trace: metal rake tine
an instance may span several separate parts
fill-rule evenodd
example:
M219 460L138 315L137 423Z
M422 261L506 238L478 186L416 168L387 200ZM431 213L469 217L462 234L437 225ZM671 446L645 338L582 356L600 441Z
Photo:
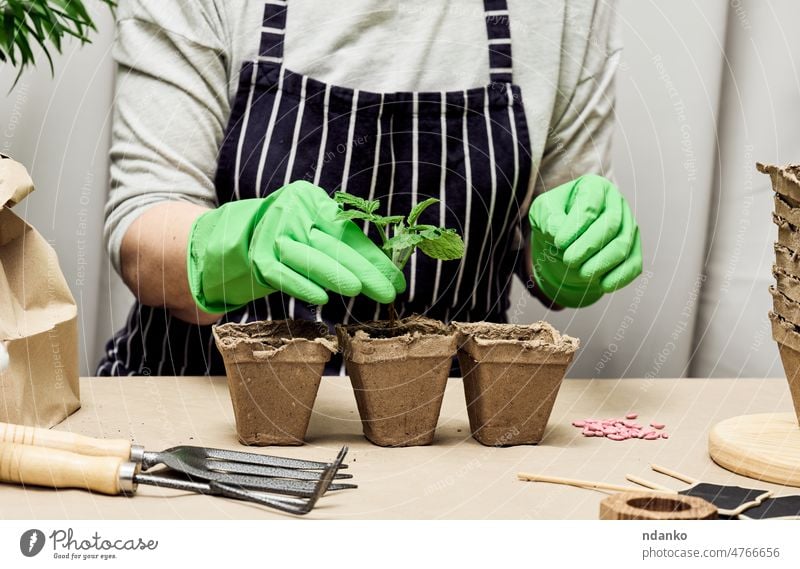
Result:
M259 495L253 492L210 481L201 482L154 474L145 473L136 475L136 479L138 483L185 491L190 491L206 495L227 497L235 499L253 502L288 513L302 515L311 510L306 508L306 500L274 496Z
M311 470L323 470L328 467L331 463L288 458L222 449L204 448L206 454L209 458L256 465ZM343 463L338 469L343 469L349 466Z
M348 451L348 446L343 446L334 462L324 471L317 488L318 492L315 501L324 494L326 493L331 486L334 476L341 466Z
M308 497L314 494L318 483L322 478L324 472L310 480L302 480L282 478L272 478L260 476L244 475L225 473L220 473L216 476L202 478L202 479L251 490L257 490L266 492ZM356 488L356 484L346 484L332 483L328 486L327 491L335 491Z
M336 458L332 464L336 466L337 470L348 467L343 463L343 461L349 450L349 447L343 446L338 453Z
M299 480L311 480L315 481L319 479L321 475L321 471L305 470L292 468L265 466L247 463L219 460L214 460L209 463L210 470L231 474L278 478L287 478ZM350 479L354 475L347 473L336 473L335 479Z
M337 471L341 466L348 447L343 447L335 461L325 469L316 487L314 494L302 503L297 505L291 512L302 516L311 511L319 499L327 492L331 485L333 478ZM282 504L277 507L289 508L292 506L285 506ZM276 507L274 504L272 507Z
M252 491L243 490L223 483L211 482L211 487L217 489L222 496L255 503L285 512L297 515L304 515L311 511L319 497L315 495L305 499L273 497L259 494Z
M305 500L293 500L287 499L279 500L265 496L261 496L251 491L242 490L223 483L211 483L211 487L217 487L224 495L261 504L286 512L298 515L304 515L310 512L319 500L329 489L336 473L341 467L348 450L346 446L341 449L334 462L326 467L315 487L313 494Z

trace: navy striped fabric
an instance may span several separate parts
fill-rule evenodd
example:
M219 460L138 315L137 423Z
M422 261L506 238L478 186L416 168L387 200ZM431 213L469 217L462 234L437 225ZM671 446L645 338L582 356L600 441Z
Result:
M441 262L420 254L413 256L405 269L408 287L397 303L400 314L420 313L446 321L505 321L510 283L515 268L525 264L512 240L521 223L520 205L525 196L531 174L530 142L519 87L511 83L510 28L505 0L485 0L491 82L484 87L459 91L377 93L334 86L287 69L282 63L287 2L272 0L266 3L258 59L243 64L239 87L220 154L215 183L220 204L239 199L263 197L294 180L305 179L332 193L341 189L368 199L379 199L386 214L403 214L429 196L441 201L424 212L420 222L456 228L464 238L466 253L462 262ZM125 328L110 341L97 375L152 374L223 374L225 369L211 339L210 328L189 325L170 317L165 309L135 305ZM333 295L324 307L307 306L278 292L225 316L224 321L295 318L323 320L331 325L387 317L383 307L364 297L350 298ZM340 372L340 361L333 360L327 372ZM374 228L365 223L362 228L377 241Z

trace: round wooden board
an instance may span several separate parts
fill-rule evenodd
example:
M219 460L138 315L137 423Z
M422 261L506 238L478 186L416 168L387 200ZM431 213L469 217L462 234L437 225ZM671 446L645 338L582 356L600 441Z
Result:
M738 474L758 480L800 487L800 427L795 413L767 413L734 417L721 422L713 427L709 435L709 452L712 459L721 466Z

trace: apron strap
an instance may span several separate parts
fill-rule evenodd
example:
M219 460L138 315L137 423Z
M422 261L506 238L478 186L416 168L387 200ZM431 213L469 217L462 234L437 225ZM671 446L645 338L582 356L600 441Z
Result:
M262 25L258 61L277 63L282 63L283 57L283 50L286 22L287 4L287 0L266 0Z
M506 0L484 0L484 12L488 39L489 55L490 79L492 83L512 83L512 74L511 38L510 31L509 14ZM263 62L282 63L287 9L287 0L265 0L265 4L258 59Z
M506 0L484 0L485 19L488 39L490 77L491 83L512 83L512 67L511 40L509 14Z

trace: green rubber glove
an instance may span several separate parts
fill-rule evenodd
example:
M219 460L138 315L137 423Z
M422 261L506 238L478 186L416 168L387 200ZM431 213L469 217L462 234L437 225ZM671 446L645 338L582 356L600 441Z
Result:
M642 269L642 256L639 230L626 200L611 182L597 175L586 175L541 194L533 202L529 211L534 277L541 291L557 304L567 307L583 307L594 303L604 295L626 286L640 274Z
M329 299L325 289L347 296L355 296L361 293L378 302L386 304L394 300L396 294L405 290L405 278L386 255L352 221L336 219L340 207L322 189L304 181L296 181L278 190L265 198L234 201L201 215L192 226L187 253L189 286L198 306L208 312L227 312L279 290L300 300L317 305L326 304Z

